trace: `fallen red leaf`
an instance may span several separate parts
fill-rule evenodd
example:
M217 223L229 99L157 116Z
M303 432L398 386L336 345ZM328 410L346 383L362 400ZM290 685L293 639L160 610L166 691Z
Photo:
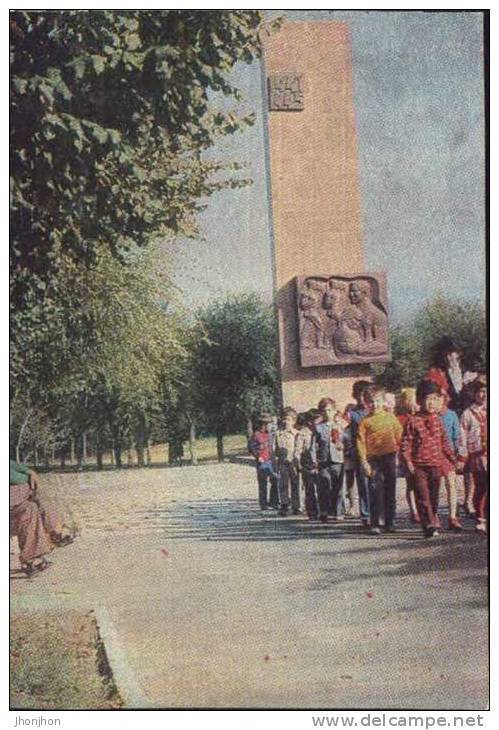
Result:
M265 655L264 658L265 661L269 661L270 660L270 656L269 655Z
M366 594L368 598L372 598L373 597L373 593L370 591L368 592L366 593L368 594Z
M162 547L161 551L163 555L168 556L169 554L167 550L163 548Z

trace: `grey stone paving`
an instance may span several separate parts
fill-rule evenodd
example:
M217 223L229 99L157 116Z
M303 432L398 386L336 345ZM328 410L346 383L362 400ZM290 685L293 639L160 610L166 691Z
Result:
M29 581L13 571L11 585L12 610L38 610L53 606L104 607L141 693L153 707L412 708L485 709L488 695L487 541L468 522L465 535L447 534L428 542L407 522L402 481L399 486L399 533L372 538L361 531L358 520L327 526L311 524L303 517L281 519L257 509L255 469L243 463L195 467L138 469L46 477L46 489L65 496L83 530L76 544L54 552L50 570Z

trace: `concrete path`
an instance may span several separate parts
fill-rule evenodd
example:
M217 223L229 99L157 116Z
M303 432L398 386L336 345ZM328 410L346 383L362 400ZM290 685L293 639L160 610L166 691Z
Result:
M165 469L158 468L51 477L47 486L65 494L84 530L75 545L53 552L51 570L31 580L12 573L12 610L38 610L55 605L105 609L107 620L126 655L128 673L133 676L146 705L157 707L378 708L485 709L488 693L487 541L469 526L464 535L445 534L429 542L404 519L403 486L399 484L400 532L373 538L363 533L357 520L326 526L310 523L302 517L278 519L273 512L261 513L257 508L255 470L244 463Z

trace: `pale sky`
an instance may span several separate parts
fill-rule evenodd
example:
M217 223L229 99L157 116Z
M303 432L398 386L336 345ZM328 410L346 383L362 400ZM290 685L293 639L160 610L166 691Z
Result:
M359 174L366 269L387 271L389 303L393 321L401 321L438 294L469 298L485 297L484 126L482 14L470 12L285 11L288 20L345 20L350 27L352 41L354 96L358 140ZM175 258L176 281L185 292L185 300L195 306L230 292L257 290L269 299L272 295L271 244L267 206L262 115L261 71L258 63L238 66L232 77L246 100L243 111L253 110L258 117L254 128L225 140L213 151L214 157L245 162L254 185L242 190L225 191L212 197L200 221L203 240L177 242Z

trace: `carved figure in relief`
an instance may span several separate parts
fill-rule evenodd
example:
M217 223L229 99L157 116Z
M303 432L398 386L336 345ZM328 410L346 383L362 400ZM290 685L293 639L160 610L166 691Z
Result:
M350 303L344 310L333 338L335 351L338 356L347 354L354 355L381 355L387 351L388 343L388 321L386 313L372 301L371 287L368 281L362 280L352 282L349 287L349 297Z
M347 303L347 282L331 279L328 283L326 292L324 294L322 304L324 310L327 318L325 327L326 331L326 339L329 347L334 347L334 334L339 325L343 311Z
M316 348L327 348L326 333L320 309L321 305L321 289L319 284L315 283L311 280L308 280L300 295L299 302L299 306L302 312L304 322L302 326L300 339L303 347L307 349Z

